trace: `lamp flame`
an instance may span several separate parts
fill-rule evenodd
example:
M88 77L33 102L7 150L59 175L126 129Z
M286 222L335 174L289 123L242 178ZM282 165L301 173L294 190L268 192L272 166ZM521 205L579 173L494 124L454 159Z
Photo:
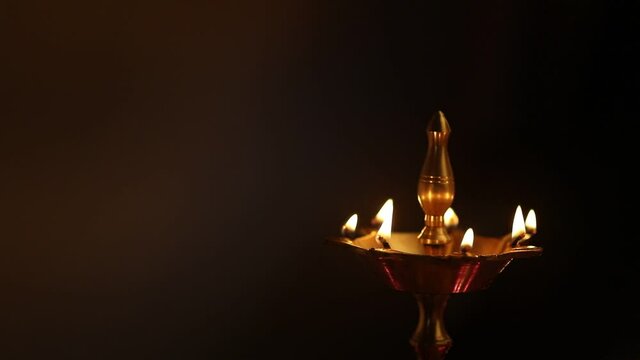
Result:
M449 228L456 227L459 223L459 218L453 209L451 208L452 207L448 208L444 214L444 223L447 228Z
M393 200L390 198L385 202L376 215L374 219L375 224L376 223L381 224L383 223L385 219L390 218L393 212Z
M472 228L468 228L464 234L460 247L461 251L465 252L471 250L473 246L474 238L474 232Z
M342 227L342 233L343 235L347 235L355 233L357 226L358 220L358 216L357 214L353 214Z
M531 209L528 213L525 220L525 224L526 232L529 234L535 234L537 230L537 224L536 215L533 209Z
M391 217L384 220L380 228L377 233L378 237L383 239L387 242L390 240L391 236L391 231L392 219Z
M387 244L391 238L391 234L393 211L393 203L392 199L388 199L385 203L381 209L375 219L379 219L382 223L377 233L376 240L384 245L385 241Z
M526 232L525 222L521 206L518 205L515 212L512 228L511 236L513 240L517 239L523 236Z

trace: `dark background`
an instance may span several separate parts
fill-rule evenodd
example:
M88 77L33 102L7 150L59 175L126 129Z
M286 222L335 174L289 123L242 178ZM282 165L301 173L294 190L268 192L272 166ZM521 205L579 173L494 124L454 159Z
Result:
M0 357L4 359L192 359L323 358L413 359L408 342L418 314L411 295L390 291L349 256L325 243L353 211L370 218L388 197L395 198L394 230L419 231L422 215L415 196L417 177L426 150L425 123L435 110L444 110L453 130L449 148L457 182L455 206L463 227L473 226L479 234L500 235L509 231L516 204L537 211L539 232L534 241L546 250L541 258L516 261L486 291L451 297L445 318L454 343L449 359L535 359L559 356L604 359L638 359L638 302L635 296L637 243L633 224L622 221L628 187L623 186L623 171L636 167L624 138L637 116L631 103L638 98L637 63L630 57L637 46L638 11L625 1L490 1L462 3L443 1L250 1L68 1L32 2L3 0L0 4L1 173L0 194Z

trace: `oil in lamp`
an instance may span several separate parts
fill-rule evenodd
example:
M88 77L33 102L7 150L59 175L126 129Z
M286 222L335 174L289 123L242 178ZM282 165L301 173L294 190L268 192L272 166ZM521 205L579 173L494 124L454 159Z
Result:
M357 227L358 218L355 213L342 228L341 236L329 239L331 243L339 245L365 259L369 269L376 272L392 289L413 294L417 301L419 312L418 324L410 340L418 359L440 360L444 358L453 343L444 326L443 315L450 295L486 289L513 259L539 256L543 248L529 245L529 241L536 231L536 218L534 210L530 210L525 221L521 207L517 206L511 233L497 237L475 235L471 227L464 232L457 229L458 217L451 208L455 193L455 183L448 152L448 141L451 130L443 113L438 111L432 117L427 127L428 151L419 177L417 190L418 200L424 212L424 226L419 233L392 233L393 200L389 199L371 222L371 226Z

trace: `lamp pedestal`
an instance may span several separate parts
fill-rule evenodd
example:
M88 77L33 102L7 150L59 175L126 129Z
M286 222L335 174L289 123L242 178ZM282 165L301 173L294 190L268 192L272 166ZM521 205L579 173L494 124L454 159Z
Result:
M414 349L419 360L439 360L444 359L444 357L452 345L452 341L447 332L444 325L444 312L450 295L440 295L416 294L415 297L417 302L419 313L418 323L410 342Z

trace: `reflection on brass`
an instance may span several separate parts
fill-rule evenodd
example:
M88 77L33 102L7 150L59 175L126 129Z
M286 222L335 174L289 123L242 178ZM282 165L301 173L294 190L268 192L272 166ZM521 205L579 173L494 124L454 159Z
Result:
M507 236L497 237L476 236L474 241L473 254L465 254L459 250L462 237L462 231L451 232L452 246L449 253L442 255L422 255L405 253L380 247L368 248L360 247L355 242L343 237L330 239L334 243L345 245L358 255L366 257L372 266L393 289L418 294L444 294L463 293L487 288L498 274L514 259L521 258L535 257L541 254L542 248L534 246L513 247L509 246L503 251Z
M443 215L452 202L454 195L454 181L447 150L447 142L450 131L449 126L442 113L438 112L433 117L427 129L429 147L418 185L418 198L425 214L425 226L421 233L393 233L390 239L391 248L386 248L375 241L376 233L375 229L367 229L364 234L352 240L346 237L330 238L330 243L338 245L365 260L365 264L393 289L414 294L418 304L419 314L418 324L410 341L419 359L442 360L453 343L445 329L443 316L449 295L486 289L513 259L534 257L542 254L542 248L527 244L532 234L527 234L526 238L512 239L511 234L498 237L474 236L472 249L461 249L463 232L456 229L445 229ZM394 243L405 252L393 249Z
M446 230L443 216L454 200L455 189L454 178L447 149L450 130L449 125L443 113L439 110L431 119L427 127L428 149L418 182L418 199L425 214L425 226L419 236L421 243L427 245L440 245L449 243L450 239Z

